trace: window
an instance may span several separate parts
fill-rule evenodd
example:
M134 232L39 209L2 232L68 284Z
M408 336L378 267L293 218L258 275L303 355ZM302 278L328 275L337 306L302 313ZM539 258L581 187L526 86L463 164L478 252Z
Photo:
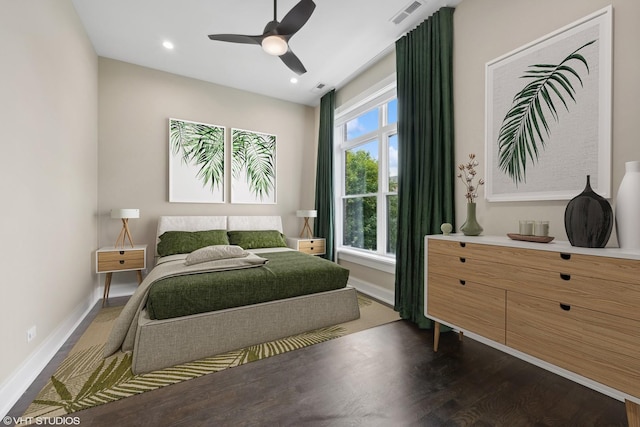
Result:
M398 171L397 100L395 96L395 83L381 93L341 114L336 113L336 166L337 172L336 189L338 213L336 242L339 249L352 249L369 255L395 256L396 247Z

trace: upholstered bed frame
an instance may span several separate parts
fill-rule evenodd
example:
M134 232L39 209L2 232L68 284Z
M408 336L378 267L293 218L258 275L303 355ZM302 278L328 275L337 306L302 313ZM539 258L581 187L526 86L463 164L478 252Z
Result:
M135 374L147 372L282 338L307 331L353 320L360 317L355 289L348 286L342 289L246 306L164 320L151 320L146 310L142 310L138 319L138 329L134 344L132 369ZM281 218L277 216L164 216L159 219L157 237L168 230L197 231L218 229L237 230L282 230Z

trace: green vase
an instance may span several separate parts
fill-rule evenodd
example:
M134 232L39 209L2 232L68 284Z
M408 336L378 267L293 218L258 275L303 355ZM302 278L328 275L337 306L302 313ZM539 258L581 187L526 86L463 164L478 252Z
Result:
M467 218L465 222L460 229L464 235L471 236L476 236L482 233L483 229L477 221L476 216L476 203L467 203Z

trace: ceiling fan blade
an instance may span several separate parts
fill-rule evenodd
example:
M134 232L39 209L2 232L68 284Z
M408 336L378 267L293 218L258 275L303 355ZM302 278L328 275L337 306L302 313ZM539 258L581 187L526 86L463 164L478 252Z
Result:
M212 40L228 42L247 44L256 44L260 45L264 37L263 35L257 36L246 35L230 34L215 34L207 36Z
M289 49L286 53L280 56L280 58L284 63L288 67L293 71L299 75L305 74L307 70L297 56Z
M278 34L290 37L302 28L312 14L316 6L312 0L302 0L289 11L278 25L277 30Z

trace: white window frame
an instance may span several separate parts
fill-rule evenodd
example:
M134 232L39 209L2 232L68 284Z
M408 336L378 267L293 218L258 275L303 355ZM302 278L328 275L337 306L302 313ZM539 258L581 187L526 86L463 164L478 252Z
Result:
M389 192L388 161L388 138L397 133L397 123L384 125L375 131L347 141L345 133L345 124L372 109L379 107L379 123L383 124L383 118L387 115L387 103L397 97L395 75L391 75L349 103L336 109L334 121L334 155L335 165L334 176L336 215L336 250L339 258L390 273L395 273L395 255L386 253L387 239L386 199L389 194L398 194ZM379 163L378 185L379 191L374 195L379 196L377 206L377 251L372 251L342 245L343 239L343 219L345 191L344 185L345 177L345 151L373 140L378 140L378 155Z

